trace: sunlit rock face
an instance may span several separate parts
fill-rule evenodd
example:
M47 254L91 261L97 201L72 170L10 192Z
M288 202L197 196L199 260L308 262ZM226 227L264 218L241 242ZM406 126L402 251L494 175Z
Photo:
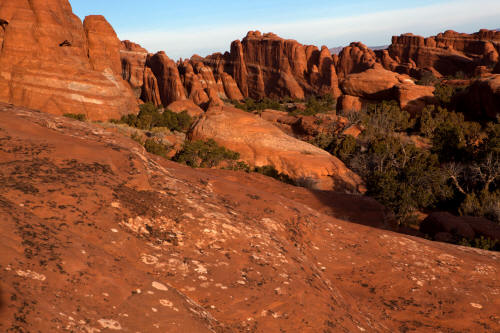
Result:
M0 3L0 18L8 23L0 26L0 101L26 106L55 114L74 113L81 113L94 120L114 118L137 110L137 103L131 89L121 78L120 52L120 43L113 29L102 16L91 16L86 19L84 25L73 12L68 0L5 0Z

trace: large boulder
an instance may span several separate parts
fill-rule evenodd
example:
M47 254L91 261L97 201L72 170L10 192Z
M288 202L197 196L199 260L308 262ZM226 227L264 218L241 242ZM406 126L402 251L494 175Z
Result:
M0 28L0 101L21 105L56 114L73 113L81 113L94 120L101 120L118 117L138 110L137 101L130 88L121 77L120 53L120 42L111 26L100 16L92 16L87 19L84 26L79 18L74 14L68 0L34 0L30 1L4 0L0 3L0 18L7 23Z
M460 97L459 107L464 109L462 111L471 113L473 112L475 116L494 118L500 114L500 74L496 74L487 76L474 81L465 94Z
M394 87L401 83L414 83L409 77L392 72L384 69L379 65L365 71L348 75L341 83L341 88L344 94L352 96L370 99L391 99L394 95Z
M500 241L500 226L493 222L484 218L467 216L455 216L446 212L436 212L430 214L420 225L420 231L428 235L437 240L448 241L460 241L464 239L471 241L481 237L488 238Z
M198 121L188 136L192 140L202 140L213 139L222 146L240 153L242 159L250 165L258 167L263 166L272 166L280 172L286 174L296 181L310 186L317 189L357 192L363 189L361 178L349 169L338 159L325 151L307 143L290 137L269 122L254 115L232 107L211 107Z
M167 106L167 109L173 112L178 113L185 111L192 117L198 117L204 113L204 111L192 101L190 100L183 100L181 101L176 101Z
M400 83L395 86L395 96L401 108L413 114L420 112L426 105L435 103L436 99L433 93L434 93L435 87L433 86L427 86L417 85L413 83Z

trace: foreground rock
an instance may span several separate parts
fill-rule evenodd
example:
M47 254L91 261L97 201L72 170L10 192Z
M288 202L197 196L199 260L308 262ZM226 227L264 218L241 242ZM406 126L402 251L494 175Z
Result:
M74 113L81 113L94 120L116 118L138 110L137 103L131 89L121 78L120 51L120 42L111 26L100 16L92 16L86 19L84 26L78 17L72 13L71 6L67 0L35 0L31 1L3 0L0 4L0 18L7 23L0 27L0 101L31 107L55 114Z
M405 236L348 222L376 223L387 219L380 207L369 198L328 192L317 192L286 185L260 175L220 170L194 170L148 154L133 141L81 122L2 105L0 109L0 221L0 331L47 332L203 332L395 332L400 331L495 332L500 329L498 310L500 306L500 258L498 254Z
M273 166L276 170L289 176L300 184L316 189L358 192L363 188L361 178L350 170L338 159L325 151L305 142L290 137L269 122L254 115L232 107L215 107L208 110L196 124L189 135L191 140L202 140L213 139L219 144L240 154L242 159L251 166Z
M492 75L474 81L460 101L461 103L460 107L466 112L470 113L474 116L493 118L500 114L500 74Z
M446 212L437 212L429 215L420 225L420 231L428 235L434 239L442 241L459 242L464 239L470 242L473 242L481 237L495 241L500 242L500 226L493 222L484 218L467 216L455 216Z

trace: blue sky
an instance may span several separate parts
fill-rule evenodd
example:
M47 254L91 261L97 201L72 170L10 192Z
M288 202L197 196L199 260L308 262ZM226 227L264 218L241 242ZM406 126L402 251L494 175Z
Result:
M228 50L231 40L243 38L248 30L259 30L263 32L274 32L283 37L295 39L304 44L325 45L331 47L346 45L352 41L359 41L372 46L389 44L392 35L410 32L426 36L449 29L465 32L473 32L483 28L491 29L500 28L500 0L421 0L417 1L395 0L380 1L362 0L339 1L335 0L248 0L242 1L232 0L192 1L150 0L146 2L134 0L70 0L75 13L83 19L88 14L103 14L113 26L121 39L129 39L140 44L151 52L163 50L172 58L189 57L194 54L205 55L215 52Z

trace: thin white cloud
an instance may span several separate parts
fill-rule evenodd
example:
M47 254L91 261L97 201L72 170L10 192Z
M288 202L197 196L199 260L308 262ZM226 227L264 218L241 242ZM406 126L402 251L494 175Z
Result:
M119 32L120 37L132 40L139 43L151 52L163 50L172 58L189 57L194 54L206 55L215 52L228 50L231 41L245 36L248 30L260 30L264 32L272 31L283 37L296 39L303 43L309 44L334 46L360 40L371 44L376 43L389 44L391 35L409 32L424 34L430 34L451 28L474 27L487 27L496 24L500 15L500 0L456 0L443 3L409 9L402 9L338 18L327 18L281 23L269 23L252 26L244 23L236 25L227 26L223 24L212 26L202 26L183 30ZM496 25L488 28L498 28Z

